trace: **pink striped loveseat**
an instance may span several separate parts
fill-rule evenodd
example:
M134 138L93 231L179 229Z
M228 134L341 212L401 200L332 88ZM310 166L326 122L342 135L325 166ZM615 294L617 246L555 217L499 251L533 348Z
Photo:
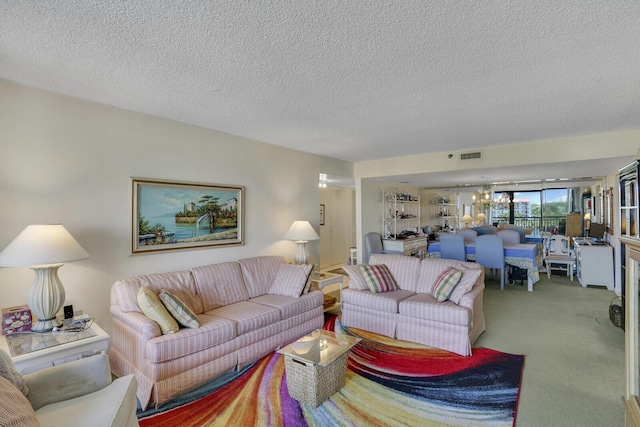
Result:
M344 326L362 329L394 338L432 346L466 356L471 354L471 346L485 329L483 310L484 270L481 266L474 263L443 259L427 259L391 254L374 254L370 257L369 264L385 264L398 285L399 290L374 293L370 291L358 266L346 266L345 270L350 278L348 288L341 291L342 310L341 321ZM460 281L448 300L440 302L432 295L435 283L440 275L448 267L454 267L464 272Z
M135 374L138 383L137 396L143 409L151 403L157 407L182 394L196 388L229 371L243 367L318 328L322 328L324 321L322 292L312 291L297 297L269 293L278 277L285 259L278 256L262 256L198 267L189 270L140 276L117 281L112 285L110 310L113 320L109 357L114 375ZM197 316L199 328L180 328L176 333L162 334L159 324L147 317L138 306L137 293L143 285L158 293L166 289L180 295Z

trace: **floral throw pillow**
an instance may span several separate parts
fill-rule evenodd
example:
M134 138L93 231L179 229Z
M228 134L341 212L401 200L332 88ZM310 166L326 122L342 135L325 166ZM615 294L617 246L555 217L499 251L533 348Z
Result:
M393 277L387 266L383 264L375 265L366 264L359 266L365 281L371 292L376 293L394 291L399 289L397 283Z

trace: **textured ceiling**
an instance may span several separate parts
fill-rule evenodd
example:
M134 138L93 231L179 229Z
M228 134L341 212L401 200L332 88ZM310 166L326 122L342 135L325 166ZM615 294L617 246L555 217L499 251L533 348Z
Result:
M406 0L250 1L150 1L94 0L54 1L0 0L0 78L81 98L339 159L358 161L628 129L640 128L640 0L495 0L479 2Z

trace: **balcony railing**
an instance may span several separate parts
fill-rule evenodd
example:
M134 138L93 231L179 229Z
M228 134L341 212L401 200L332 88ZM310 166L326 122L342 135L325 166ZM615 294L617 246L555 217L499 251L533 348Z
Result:
M560 216L528 217L518 217L514 218L514 225L517 226L529 229L537 229L543 231L551 231L557 227L557 231L562 233L566 226L566 215L562 215ZM504 218L493 218L491 223L502 222L508 222L508 220Z

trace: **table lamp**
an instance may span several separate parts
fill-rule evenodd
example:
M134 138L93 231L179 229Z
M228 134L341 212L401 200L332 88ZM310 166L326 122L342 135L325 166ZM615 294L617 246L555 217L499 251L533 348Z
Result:
M466 214L462 217L462 221L465 225L465 228L470 228L470 224L473 220L473 219L470 214Z
M53 225L30 225L17 236L0 254L0 266L29 266L35 273L35 277L28 295L28 304L31 310L38 318L37 322L32 325L31 330L35 332L47 332L60 325L56 318L57 312L62 308L65 298L64 288L58 276L57 272L64 262L76 261L88 258L88 254L61 224Z
M297 245L295 260L296 264L307 264L307 256L306 245L309 240L317 240L321 238L319 236L308 221L295 221L284 236L283 239L294 241Z
M476 222L481 225L484 225L484 220L486 219L486 215L482 213L478 213L476 216Z

